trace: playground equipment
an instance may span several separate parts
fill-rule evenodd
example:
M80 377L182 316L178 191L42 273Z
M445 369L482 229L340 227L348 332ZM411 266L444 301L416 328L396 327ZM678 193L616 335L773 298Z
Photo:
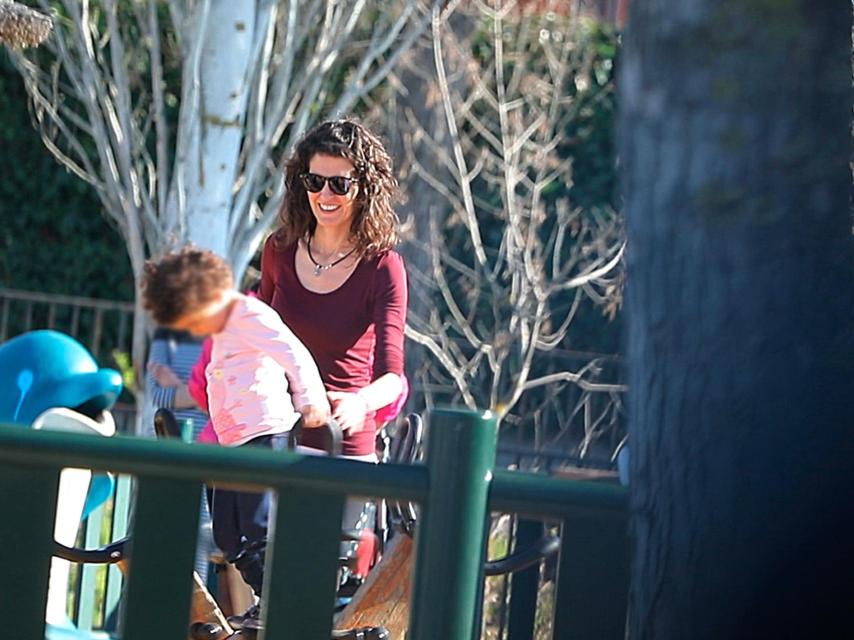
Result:
M373 564L375 553L374 532L366 525L376 517L372 501L351 500L345 505L342 530L337 581L339 598L343 590L355 589ZM255 632L245 629L233 629L216 599L212 597L198 575L194 574L193 596L190 619L189 634L191 640L236 640L255 636ZM380 625L333 630L331 638L335 640L389 640L388 632ZM154 421L155 432L159 438L181 439L181 428L172 412L161 408L155 412ZM340 455L343 435L337 424L333 423L323 427L325 453L333 457ZM298 447L303 428L300 420L289 433L288 447L292 452ZM234 606L231 610L240 610Z
M429 434L424 465L368 464L270 451L200 446L124 437L102 438L18 429L0 429L0 509L9 516L0 522L0 564L19 598L0 598L0 611L8 638L38 638L44 634L43 616L49 560L54 548L52 529L56 499L55 481L61 468L68 466L108 469L137 477L137 498L132 530L131 565L123 601L121 639L179 638L186 634L201 482L274 488L279 494L274 533L268 552L268 600L282 605L269 608L266 623L268 636L283 640L330 637L344 496L350 493L419 503L408 633L409 640L469 640L475 627L483 564L486 513L493 511L561 522L561 531L556 580L553 637L589 637L613 640L624 638L628 575L625 490L619 486L542 477L527 473L493 470L496 432L492 416L465 411L435 410L428 416ZM297 520L300 528L287 526Z
M12 391L0 394L0 422L34 429L84 433L108 437L115 433L115 427L110 410L122 389L121 375L112 369L101 369L87 350L75 340L58 332L45 330L25 333L0 345L0 388ZM93 478L89 469L64 469L60 476L54 534L57 542L68 547L74 544L81 519L111 494L113 479L102 473ZM49 624L63 627L71 625L65 614L66 587L70 568L69 561L54 557L51 563L46 619Z
M116 428L109 411L122 389L121 377L116 371L100 368L85 348L69 336L53 331L33 331L14 338L0 346L0 388L13 391L0 394L0 424L27 428L106 436L113 436ZM93 476L89 469L68 468L61 471L56 500L53 553L46 610L47 636L52 639L79 637L65 613L70 563L115 564L127 570L128 539L119 540L103 548L87 550L74 547L81 519L112 494L112 477L104 473ZM242 634L233 632L198 576L194 576L193 625L194 637L215 640L226 637L238 638ZM356 525L342 533L342 547L350 551L343 556L339 577L340 584L364 577L371 563L361 559L356 552L359 547L364 551L373 545L356 545L363 537L359 523L374 516L372 511L365 517L359 512L345 520ZM384 640L389 636L381 627L334 631L332 638L363 638L367 640ZM180 437L180 431L172 413L159 410L154 423L159 436ZM336 456L341 448L341 430L328 430L327 451ZM292 431L292 443L296 444L299 428Z
M391 536L382 563L373 570L339 620L345 619L348 610L366 611L367 598L395 580L384 581L397 558L400 562L394 576L404 576L412 597L403 616L409 640L470 639L477 621L486 515L491 510L560 522L561 535L538 555L558 547L554 637L623 638L628 564L625 540L625 490L619 487L493 470L496 430L491 415L449 410L433 411L425 464L367 464L338 459L321 459L284 452L243 450L123 437L91 437L98 427L78 428L81 418L68 419L60 409L73 409L99 426L121 387L116 372L101 372L92 362L80 369L70 346L61 354L39 354L37 348L11 349L8 342L0 352L0 423L0 566L15 597L0 597L0 612L8 638L82 638L73 629L44 623L52 555L76 562L133 562L126 581L121 634L123 640L186 637L201 483L275 489L279 498L268 556L267 601L281 603L267 611L267 637L284 638L359 637L358 632L331 629L341 537L341 519L347 494L384 497L403 531L414 529L412 515L418 517L416 544L406 535ZM60 474L65 467L105 470L136 476L137 496L131 541L98 550L78 550L54 539ZM66 424L62 433L24 428L42 417L42 426ZM411 583L407 547L413 550L415 570ZM52 371L56 358L68 358L63 367Z

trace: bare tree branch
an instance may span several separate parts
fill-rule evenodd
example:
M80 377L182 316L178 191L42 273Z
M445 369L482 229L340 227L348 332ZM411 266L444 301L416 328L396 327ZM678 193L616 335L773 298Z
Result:
M583 453L617 420L613 401L597 400L625 390L621 382L607 379L617 371L595 355L580 364L558 365L558 352L565 350L580 311L595 305L609 308L619 288L624 249L621 224L614 210L587 210L572 204L568 195L573 180L571 163L560 157L569 143L567 132L582 108L576 97L577 75L592 73L588 55L578 43L580 24L572 19L554 23L517 3L493 0L433 9L430 34L434 65L432 108L447 124L447 136L440 140L425 125L424 108L406 108L401 122L410 181L425 185L440 201L421 235L409 240L411 249L425 256L421 264L430 273L413 279L420 303L411 311L407 336L427 349L433 366L425 364L418 373L431 392L453 397L452 383L462 403L492 409L501 418L519 424L541 422L543 414L561 414L562 425L577 419L584 421ZM559 390L580 394L577 414L558 411Z

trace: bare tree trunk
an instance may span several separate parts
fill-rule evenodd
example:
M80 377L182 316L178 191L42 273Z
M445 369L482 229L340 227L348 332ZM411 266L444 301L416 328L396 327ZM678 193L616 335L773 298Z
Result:
M851 95L851 4L842 2L753 2L730 0L650 0L632 4L621 72L622 157L629 244L627 293L633 554L630 637L639 639L806 638L845 637L852 594L852 434L854 362L854 259L848 203Z
M189 19L206 22L207 29L202 29L203 41L198 59L191 57L184 62L184 77L194 80L184 90L184 95L194 95L199 102L197 117L181 119L178 137L187 142L177 149L179 160L175 167L177 179L172 185L177 197L171 198L170 205L179 209L166 218L179 226L176 236L209 248L222 255L229 255L229 218L233 204L233 190L240 173L239 160L249 87L249 67L256 41L264 37L255 33L256 15L259 11L255 2L234 3L229 0L213 0L208 11L202 11L203 5L197 6Z

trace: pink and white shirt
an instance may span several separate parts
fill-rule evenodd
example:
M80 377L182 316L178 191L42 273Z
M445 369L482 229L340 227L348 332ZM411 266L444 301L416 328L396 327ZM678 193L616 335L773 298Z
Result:
M277 312L258 299L239 294L223 330L212 336L211 359L205 370L209 410L214 429L221 445L237 446L260 436L289 432L300 416L299 410L308 405L328 408L326 392L316 365L309 351L282 321Z

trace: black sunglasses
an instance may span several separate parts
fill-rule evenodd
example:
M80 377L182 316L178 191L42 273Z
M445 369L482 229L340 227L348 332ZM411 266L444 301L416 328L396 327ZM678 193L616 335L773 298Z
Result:
M352 185L358 182L357 178L352 178L344 176L332 176L328 177L308 172L310 173L304 173L299 176L303 186L308 192L317 193L321 191L326 183L328 182L331 191L337 195L346 195L350 190Z

